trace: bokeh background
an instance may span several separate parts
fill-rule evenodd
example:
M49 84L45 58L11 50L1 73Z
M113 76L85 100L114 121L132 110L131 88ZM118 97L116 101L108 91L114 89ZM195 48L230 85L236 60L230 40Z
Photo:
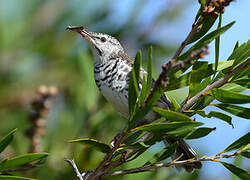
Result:
M27 173L22 172L21 175L42 179L74 179L74 173L69 165L63 161L63 157L74 158L81 169L94 168L102 158L103 154L81 146L67 143L67 140L83 137L92 137L108 143L117 132L123 128L126 120L120 117L98 92L93 79L93 57L85 41L76 34L64 30L69 25L83 25L93 31L104 32L116 37L121 41L129 55L133 57L140 48L145 56L149 45L153 45L154 54L154 73L156 78L160 70L160 65L168 60L186 36L190 29L199 5L197 1L173 0L125 0L121 1L109 0L73 0L69 1L63 0L9 0L0 2L0 136L4 136L11 130L17 127L18 131L13 142L3 155L11 157L29 152L30 140L25 136L25 132L31 125L27 118L30 112L30 101L35 97L37 88L42 84L56 86L59 90L59 94L53 101L52 108L46 120L46 133L42 141L43 150L50 153L44 166ZM205 122L205 126L214 127L218 129L205 138L189 141L201 155L214 155L222 150L235 140L250 130L250 123L237 117L233 117L234 129L220 120L197 117L198 121ZM236 19L236 24L221 37L221 45L220 60L226 60L238 39L243 44L250 36L249 13L250 1L237 1L228 6L223 17L223 25ZM113 179L199 179L238 179L233 176L220 164L207 162L201 171L190 174L183 172L179 173L173 168L159 169L157 173L145 173L112 178ZM163 145L159 144L145 153L142 158L126 166L127 168L141 165L141 161L148 158ZM249 161L237 159L237 165L242 166L246 169L250 169ZM214 45L210 44L211 54L204 59L213 62L214 58ZM186 96L185 90L177 95Z

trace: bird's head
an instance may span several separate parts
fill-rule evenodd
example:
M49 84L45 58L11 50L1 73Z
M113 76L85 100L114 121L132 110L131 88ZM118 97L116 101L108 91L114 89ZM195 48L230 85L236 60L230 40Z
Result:
M88 31L81 26L68 26L67 29L77 32L89 43L94 53L101 61L105 61L109 57L112 55L116 55L117 54L121 51L123 52L123 48L117 39L109 35L101 33L92 32Z

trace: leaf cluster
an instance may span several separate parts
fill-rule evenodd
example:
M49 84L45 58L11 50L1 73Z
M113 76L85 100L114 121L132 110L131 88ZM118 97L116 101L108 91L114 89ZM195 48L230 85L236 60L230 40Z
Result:
M194 43L188 50L175 59L176 62L185 60L193 51L198 50L215 40L215 60L213 64L206 61L200 61L199 58L193 60L195 64L185 64L184 68L175 69L169 72L167 86L160 86L152 94L152 89L154 86L154 81L152 77L152 46L148 52L148 62L146 71L143 70L142 63L142 55L140 51L136 55L132 70L130 74L129 89L129 118L125 130L126 136L122 144L116 152L114 160L124 158L122 155L126 150L131 149L135 152L132 156L125 160L127 162L136 159L152 146L167 137L170 137L176 140L185 139L198 139L206 136L216 129L215 127L199 127L205 124L196 120L192 116L197 115L208 118L214 118L222 120L233 126L231 114L242 118L249 119L250 109L244 106L237 105L250 103L250 96L242 93L249 90L249 67L240 72L232 75L228 81L221 86L213 88L207 92L188 109L182 109L183 104L209 86L221 78L227 76L242 64L249 61L250 53L250 40L240 46L237 42L233 51L227 60L219 62L220 42L220 36L235 24L234 21L222 27L222 15L220 15L217 29L209 33L208 32L216 21L216 18L210 17L204 18L200 26L200 30L194 34L187 44ZM236 149L239 155L249 158L249 145L250 141L249 132L246 135L240 138L225 149L222 154ZM171 102L171 107L164 109L154 106L160 97L177 92L179 89L188 87L188 96L181 101L177 101L177 97L172 96L168 98ZM151 160L146 161L145 164L159 163L174 154L177 145L174 143L153 155ZM90 146L95 149L104 153L110 153L113 147L99 141L91 139L80 139L70 141ZM228 169L242 179L249 178L249 174L245 171L231 164L225 162L219 161ZM153 122L145 122L145 116L152 111L158 114L161 118ZM223 111L211 111L207 113L203 110L208 106L215 106ZM151 138L142 140L149 132L152 136ZM202 16L198 11L197 16ZM147 101L150 95L153 96ZM187 71L190 67L192 71Z
M44 163L44 159L48 156L48 153L28 153L30 154L25 154L17 156L10 158L4 158L0 163L0 179L9 180L33 180L35 179L28 178L12 175L8 172L23 170L21 169L28 170ZM14 133L18 130L16 129L13 130L0 140L0 153L2 153L6 147L10 144L14 137ZM7 173L9 175L3 175Z

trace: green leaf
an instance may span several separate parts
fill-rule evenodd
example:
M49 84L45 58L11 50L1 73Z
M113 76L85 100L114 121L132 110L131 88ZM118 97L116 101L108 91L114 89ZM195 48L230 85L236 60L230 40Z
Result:
M123 143L127 145L132 144L139 140L140 136L141 137L143 133L143 131L136 131L134 132L130 132L123 142Z
M236 149L240 149L241 147L245 146L250 143L250 132L248 132L248 133L241 137L226 148L223 152L228 152Z
M153 111L157 112L159 114L167 119L167 120L172 121L191 121L193 120L189 117L181 113L176 112L164 109L157 107L153 107Z
M16 168L29 163L37 160L42 159L48 156L48 153L29 153L31 154L26 154L18 156L15 157L7 160L4 164L2 168L3 169L11 169Z
M215 22L216 20L216 18L210 16L206 18L205 19L202 25L200 30L197 33L196 32L188 43L189 44L193 43L194 42L204 36L211 28Z
M211 96L206 96L202 98L192 107L192 110L198 110L203 109L209 105L212 101L214 101L215 98Z
M171 102L171 110L176 111L179 109L180 109L180 105L179 104L174 97L169 97L169 98Z
M166 86L167 91L173 90L181 88L188 86L189 86L190 81L190 77L191 73L192 72L187 73L177 78L172 78L171 77L170 82L167 87Z
M196 62L193 66L192 68L190 82L189 90L189 94L190 98L192 97L199 92L199 88L197 87L199 87L202 80L205 76L207 74L208 62Z
M157 123L149 124L137 127L133 130L141 130L151 132L165 133L171 131L176 130L178 128L182 127L184 129L188 129L202 125L204 123L193 121L185 121L183 122L175 122L161 123Z
M227 60L229 61L218 62L217 71L222 71L222 70L232 66L234 62L234 60ZM216 72L216 66L214 62L212 65L212 67L214 72Z
M250 151L243 151L239 154L247 158L250 158Z
M234 23L236 22L234 21L208 34L200 40L186 52L177 59L182 60L183 60L187 58L192 51L199 49L203 47L208 44L216 38L222 34L230 28L231 28Z
M223 89L231 91L240 93L243 92L250 90L249 89L234 83L230 83L226 84L219 89Z
M234 47L233 52L239 47L239 41L237 41Z
M165 160L174 154L177 147L177 143L174 143L170 145L171 146L166 147L162 150L159 152L158 152L155 154L154 155L152 159L146 163L145 164L145 165L159 162Z
M241 70L240 72L236 74L231 78L230 82L232 82L239 79L249 79L250 77L250 69L248 68Z
M215 130L217 128L210 128L202 127L200 128L199 128L190 133L189 135L184 138L187 139L195 139L200 138L206 136L211 132Z
M130 73L129 88L128 95L129 109L130 119L133 116L135 109L137 99L139 92L139 91L136 81L136 77L134 67L133 68Z
M143 118L151 109L152 106L150 105L148 105L144 107L143 108L138 110L134 115L131 120L130 120L128 125L128 129L134 128Z
M207 117L211 118L209 117L215 117L224 121L231 125L233 125L232 122L232 117L228 115L221 112L215 111L211 111L208 115Z
M157 157L156 162L159 162L168 158L174 154L177 147L177 143L173 143L175 144L172 144L169 146L163 149L165 150L160 154L158 154L158 159Z
M215 88L217 89L212 89L211 91L211 95L217 99L219 101L225 103L232 103L237 104L250 103L250 96L243 94L236 93L234 92L219 88L220 89Z
M169 83L166 89L169 90L167 91L173 90L184 87L189 86L190 82L190 80L191 72L189 72L185 74L180 76L177 78L171 78ZM235 60L228 60L230 61L219 62L218 65L217 70L220 71L227 68L232 66L234 61ZM213 64L209 64L206 71L207 73L205 77L209 77L216 72L215 69L215 63L211 63Z
M81 138L83 139L70 140L67 142L72 143L78 143L84 145L85 145L96 150L100 152L106 153L110 152L111 149L110 146L104 143L94 139L86 138Z
M222 103L220 104L212 104L215 106L223 110L236 116L241 117L246 119L250 119L249 115L250 113L250 109L246 107L236 106L238 105L226 104Z
M146 86L147 84L145 75L143 73L142 87L139 98L139 104L141 107L144 103L146 96L146 89L147 87Z
M249 150L250 150L250 143L241 149L242 151Z
M210 111L207 115L204 110L189 110L184 112L187 112L189 114L190 112L192 117L195 114L199 114L200 116L210 118L215 117L224 121L230 124L231 126L232 124L232 117L228 115L221 112L215 111Z
M250 57L250 40L249 40L245 43L244 43L241 45L236 49L235 49L228 59L235 59L233 66L234 67L235 67L241 63L245 60Z
M218 36L215 40L215 69L214 78L216 73L217 69L219 60L219 55L220 41L220 36ZM219 20L218 24L217 29L221 28L222 20L222 14L220 14L219 19Z
M142 55L141 51L138 51L135 58L134 65L133 63L135 75L136 79L137 87L139 87L138 85L140 81L140 75L141 65L142 59Z
M14 133L18 130L16 129L13 130L0 140L0 153L8 146L13 139L14 135Z
M38 179L34 179L22 177L16 176L4 175L0 175L0 180L36 180Z
M249 78L247 79L241 79L233 81L235 83L241 86L245 87L249 89L250 87L250 79Z
M236 175L243 180L250 180L250 173L246 172L246 171L239 168L232 164L226 162L220 161L219 162L234 174Z
M168 136L169 135L175 139L182 139L184 138L193 131L196 129L192 127L188 128L187 129L184 125L184 127L180 127L174 130L168 132Z
M120 147L123 149L143 149L151 147L150 146L145 144L144 142L135 142L137 143L127 145L125 146Z
M150 46L148 54L148 58L147 69L147 84L146 97L148 96L151 90L152 82L152 46Z

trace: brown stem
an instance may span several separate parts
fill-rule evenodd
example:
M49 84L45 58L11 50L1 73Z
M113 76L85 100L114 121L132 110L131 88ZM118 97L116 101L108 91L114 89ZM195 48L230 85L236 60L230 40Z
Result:
M180 161L173 161L169 163L163 163L147 165L136 168L129 169L125 170L118 171L106 174L103 175L103 177L117 176L120 175L131 174L143 172L150 171L153 169L157 169L158 168L174 166L179 165L177 166L189 164L196 162L209 161L215 161L216 159L229 158L234 158L234 157L239 155L239 152L234 153L225 155L216 155L216 156L200 158L195 160L192 159Z
M90 180L95 180L98 175L98 174L102 173L104 167L111 159L113 155L117 150L120 146L123 141L127 135L128 133L126 129L125 128L122 132L120 137L115 144L115 145L112 149L104 158L99 164L96 168L87 179Z

